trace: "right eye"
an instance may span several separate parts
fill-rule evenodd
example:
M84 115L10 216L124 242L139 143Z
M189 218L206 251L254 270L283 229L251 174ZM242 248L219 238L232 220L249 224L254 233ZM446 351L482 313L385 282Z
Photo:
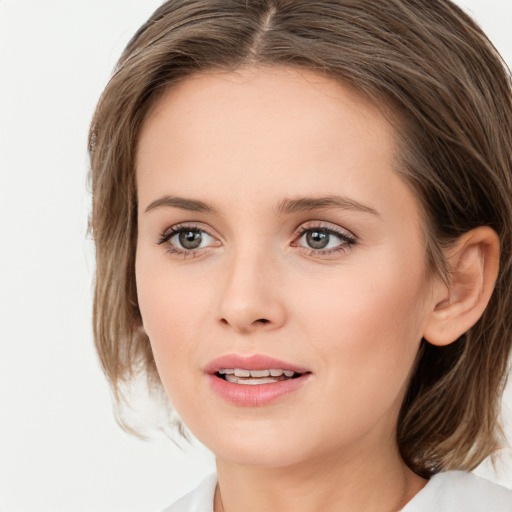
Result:
M185 255L193 253L202 249L221 244L214 237L204 230L197 227L179 225L181 226L174 226L166 230L160 237L158 241L158 245L166 245L168 252L172 253Z

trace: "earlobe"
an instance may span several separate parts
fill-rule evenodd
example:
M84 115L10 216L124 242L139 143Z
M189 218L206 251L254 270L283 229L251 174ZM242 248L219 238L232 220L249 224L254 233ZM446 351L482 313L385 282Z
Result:
M424 329L423 337L433 345L443 346L454 342L477 322L483 313L491 297L498 276L500 247L498 235L491 227L483 226L474 229L461 236L446 256L448 270L448 285L440 280L435 282L431 311Z

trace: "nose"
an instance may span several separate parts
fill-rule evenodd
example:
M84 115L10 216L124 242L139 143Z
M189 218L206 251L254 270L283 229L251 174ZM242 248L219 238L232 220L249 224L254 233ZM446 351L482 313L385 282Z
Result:
M219 319L220 323L240 333L250 333L254 331L268 331L277 329L283 326L286 320L286 311L283 299L284 291L280 285L280 273L274 261L274 265L269 255L250 253L235 255L224 270L223 284L219 298Z

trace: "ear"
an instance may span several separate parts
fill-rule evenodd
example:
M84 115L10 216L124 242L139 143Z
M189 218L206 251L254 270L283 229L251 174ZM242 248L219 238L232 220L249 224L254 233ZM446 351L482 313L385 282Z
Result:
M433 289L432 307L424 329L423 337L433 345L442 346L447 345L455 341L475 324L483 313L491 297L498 276L500 247L498 235L491 227L479 227L463 234L445 256L447 260L448 274L448 285L440 279L436 279Z

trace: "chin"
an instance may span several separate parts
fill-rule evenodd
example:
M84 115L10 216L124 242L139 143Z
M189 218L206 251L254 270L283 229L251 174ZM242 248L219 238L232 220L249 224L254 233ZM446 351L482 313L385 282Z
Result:
M305 454L297 452L285 447L278 450L274 450L268 446L263 449L259 446L241 446L232 444L225 450L220 449L215 452L217 458L224 460L232 464L244 466L267 468L287 467L299 463L307 458Z
M283 467L290 466L315 457L324 447L319 444L321 440L313 439L304 432L297 428L293 433L289 427L285 429L275 424L270 428L254 424L247 428L221 428L222 432L219 436L219 430L211 430L194 433L197 438L214 453L216 457L231 463L242 466L263 467Z

